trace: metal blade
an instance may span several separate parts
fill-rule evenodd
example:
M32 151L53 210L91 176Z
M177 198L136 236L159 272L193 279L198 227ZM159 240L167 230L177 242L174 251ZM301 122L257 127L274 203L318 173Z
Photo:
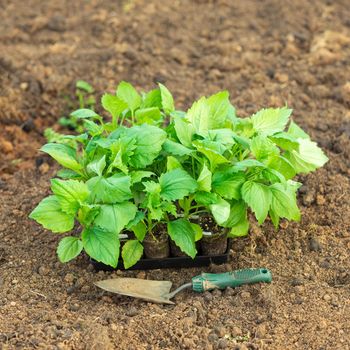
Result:
M173 302L169 300L169 295L172 284L172 281L162 281L148 280L133 278L117 278L115 279L111 279L99 281L94 283L98 287L109 292L115 293L142 299L148 301L159 303L174 304Z

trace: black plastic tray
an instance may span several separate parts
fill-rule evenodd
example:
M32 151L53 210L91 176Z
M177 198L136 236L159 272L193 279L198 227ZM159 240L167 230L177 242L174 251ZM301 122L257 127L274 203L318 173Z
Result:
M228 240L227 250L224 254L218 255L208 256L198 255L193 259L190 257L171 257L160 259L149 259L145 258L141 259L134 265L127 270L148 270L153 269L176 268L186 268L208 266L211 264L222 264L228 261L229 254L231 246L231 240ZM104 271L125 270L122 260L120 260L116 268L109 266L91 259L92 264L97 271Z

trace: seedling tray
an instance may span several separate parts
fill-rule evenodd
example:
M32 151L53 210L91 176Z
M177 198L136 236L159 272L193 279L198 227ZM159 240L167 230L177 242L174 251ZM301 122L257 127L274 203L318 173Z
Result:
M231 240L228 240L228 244L227 249L225 253L220 255L214 255L210 256L198 255L193 259L190 257L171 257L160 259L150 259L144 258L140 260L133 266L127 270L148 270L153 269L176 268L186 268L208 266L211 264L222 264L228 261L229 254L231 246ZM115 268L96 261L91 259L91 261L94 267L97 271L104 271L125 270L122 260L120 260L117 267Z

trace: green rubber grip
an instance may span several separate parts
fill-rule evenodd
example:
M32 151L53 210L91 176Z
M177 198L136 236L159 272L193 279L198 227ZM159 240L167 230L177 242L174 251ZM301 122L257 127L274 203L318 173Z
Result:
M272 275L269 269L263 268L257 268L253 269L247 269L237 270L229 272L216 274L210 273L203 273L200 275L192 278L192 289L196 292L202 292L215 289L224 289L228 287L238 287L245 284L252 284L261 282L270 283L272 280Z

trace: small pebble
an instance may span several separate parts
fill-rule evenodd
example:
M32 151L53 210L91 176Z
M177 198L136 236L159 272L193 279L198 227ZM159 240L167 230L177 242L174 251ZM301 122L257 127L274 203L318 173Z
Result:
M45 162L43 163L39 166L39 171L42 175L47 173L49 171L50 167L48 163Z
M228 347L228 343L227 339L223 338L219 340L217 344L218 349L226 349Z
M207 291L205 293L204 291L203 297L206 302L209 302L213 300L213 297L211 293Z
M318 252L322 251L322 246L320 242L319 242L317 238L313 237L311 237L309 241L309 245L310 251Z
M130 317L133 317L139 314L139 312L135 307L131 307L130 309L126 311L126 315Z
M16 306L16 302L12 301L11 303L10 301L10 306Z
M323 297L323 301L324 300L327 302L331 300L331 296L327 294L326 293Z
M74 275L70 273L69 273L64 277L64 281L68 283L73 283L75 279Z
M1 152L5 153L5 154L13 152L14 148L11 142L10 142L6 140L2 140L0 144L0 148Z
M244 291L240 294L240 298L243 300L249 300L251 296L251 294L249 292L245 291Z
M79 310L80 306L79 308L79 304L75 303L70 305L69 306L69 310L74 312Z
M215 333L210 333L208 336L208 338L209 342L213 343L217 341L218 339L218 335Z

